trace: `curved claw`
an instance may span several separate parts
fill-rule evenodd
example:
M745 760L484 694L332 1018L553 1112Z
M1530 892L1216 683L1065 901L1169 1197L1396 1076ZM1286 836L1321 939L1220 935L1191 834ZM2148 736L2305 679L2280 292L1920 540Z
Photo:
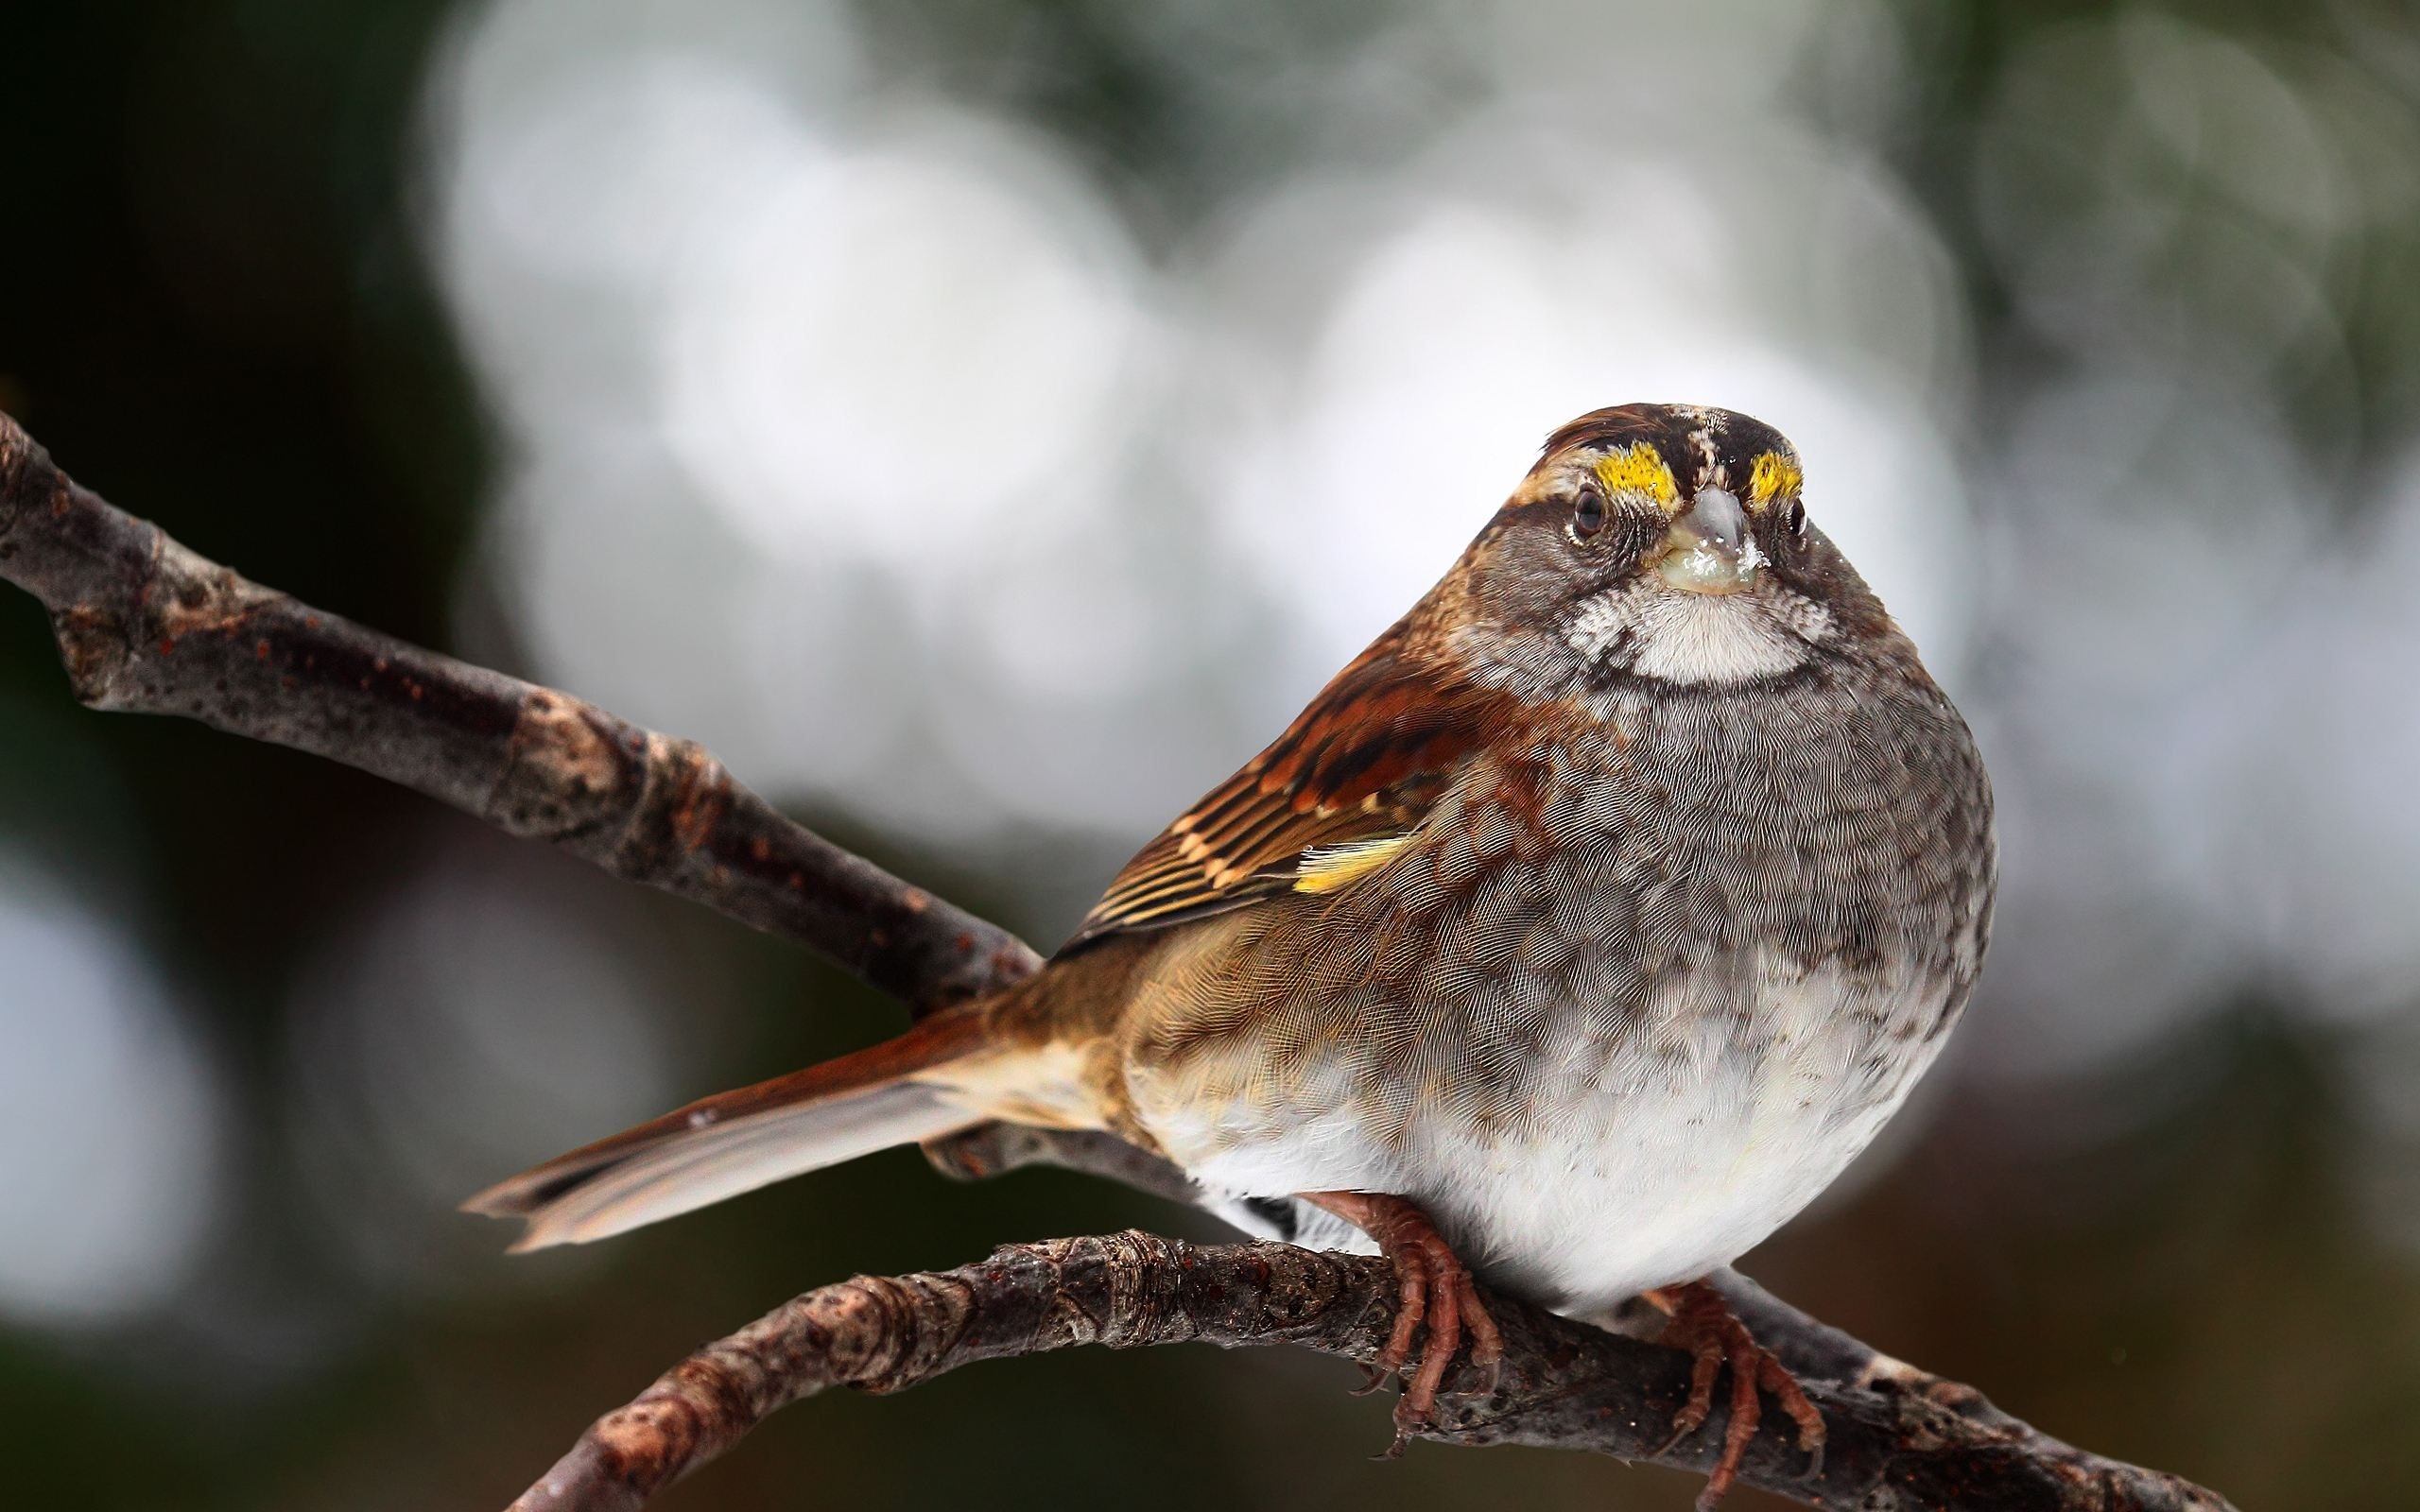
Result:
M1335 1212L1370 1233L1396 1271L1399 1308L1388 1340L1374 1361L1369 1391L1413 1362L1413 1342L1425 1323L1427 1334L1394 1416L1396 1437L1381 1459L1399 1458L1411 1435L1435 1427L1435 1404L1454 1358L1468 1334L1472 1367L1483 1372L1484 1391L1494 1393L1500 1374L1503 1350L1501 1332L1480 1301L1469 1271L1424 1212L1406 1199L1374 1194L1325 1193L1302 1194L1305 1199Z
M1719 1293L1701 1281L1655 1296L1672 1314L1658 1341L1692 1354L1690 1395L1673 1418L1673 1433L1653 1453L1659 1458L1703 1426L1710 1415L1716 1380L1726 1363L1732 1370L1731 1409L1720 1453L1696 1503L1699 1512L1714 1512L1734 1483L1762 1418L1760 1389L1771 1392L1796 1425L1799 1448L1810 1457L1803 1478L1821 1476L1826 1430L1821 1415L1793 1376L1756 1342Z

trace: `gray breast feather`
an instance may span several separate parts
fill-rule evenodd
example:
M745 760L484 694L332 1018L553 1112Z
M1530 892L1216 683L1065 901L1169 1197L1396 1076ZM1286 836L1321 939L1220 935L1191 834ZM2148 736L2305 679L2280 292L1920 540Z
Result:
M1748 696L1723 692L1637 699L1600 724L1507 758L1478 757L1428 816L1419 838L1366 882L1326 896L1283 899L1242 926L1254 939L1215 1005L1164 1019L1142 1058L1160 1067L1233 1053L1236 1065L1188 1067L1217 1082L1252 1082L1256 1096L1334 1080L1318 1072L1348 1067L1345 1085L1367 1085L1379 1126L1400 1131L1428 1105L1457 1106L1482 1119L1513 1115L1541 1047L1564 1023L1581 1022L1610 1050L1634 1041L1651 997L1682 979L1704 1013L1737 1019L1739 1036L1757 1034L1759 973L1825 969L1884 991L1858 997L1886 1021L1858 1026L1888 1040L1930 1039L1945 1031L1970 990L1987 924L1993 871L1989 793L1970 736L1939 694L1892 681L1806 678Z

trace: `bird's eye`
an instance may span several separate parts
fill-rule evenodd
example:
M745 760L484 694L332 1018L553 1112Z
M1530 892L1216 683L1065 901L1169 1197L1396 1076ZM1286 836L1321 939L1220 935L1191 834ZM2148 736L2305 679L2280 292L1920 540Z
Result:
M1594 486L1581 490L1575 504L1569 528L1576 539L1584 539L1599 533L1606 524L1607 512L1603 496Z
M1808 524L1806 511L1802 500L1794 498L1789 504L1785 519L1786 526L1792 540L1803 543L1806 538Z

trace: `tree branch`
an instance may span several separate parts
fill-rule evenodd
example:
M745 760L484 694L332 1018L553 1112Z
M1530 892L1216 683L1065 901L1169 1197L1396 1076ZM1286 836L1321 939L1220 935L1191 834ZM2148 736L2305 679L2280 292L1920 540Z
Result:
M552 843L622 878L666 889L750 925L810 945L878 988L923 1011L1028 974L1038 958L1011 934L905 883L788 819L693 742L647 730L573 696L433 653L301 604L204 558L70 481L11 419L0 414L0 573L46 605L75 696L95 710L185 715L228 732L303 749L406 785L522 837Z
M1039 957L1011 935L887 873L784 816L694 743L641 729L582 700L426 651L308 607L205 559L70 481L11 420L0 414L0 575L46 605L75 695L94 709L181 714L228 731L302 749L397 782L499 826L816 949L919 1013L1004 985L1034 971ZM852 1281L808 1294L678 1366L630 1406L602 1419L518 1508L630 1507L729 1446L775 1408L835 1384L895 1391L972 1361L1098 1342L1119 1348L1190 1340L1230 1345L1289 1343L1368 1362L1392 1316L1394 1289L1382 1262L1268 1244L1201 1247L1134 1233L1006 1247L982 1264L944 1273ZM2224 1509L2222 1499L2180 1481L2076 1451L1992 1408L1978 1392L1901 1365L1727 1273L1717 1279L1760 1340L1807 1383L1831 1433L1823 1479L1803 1481L1797 1453L1776 1435L1759 1435L1744 1478L1813 1505L1859 1508ZM1492 1397L1451 1399L1434 1437L1450 1443L1557 1445L1703 1469L1713 1463L1722 1412L1685 1444L1655 1452L1686 1384L1684 1355L1496 1297L1508 1347L1501 1386ZM943 1170L977 1177L1040 1161L1090 1171L1166 1197L1202 1201L1182 1171L1113 1138L989 1125L927 1149Z
M984 1262L946 1272L854 1280L808 1293L684 1360L628 1405L597 1420L565 1457L512 1504L511 1512L630 1512L694 1468L726 1451L772 1410L838 1385L894 1393L976 1361L1034 1354L1087 1343L1123 1349L1189 1341L1230 1347L1288 1343L1367 1364L1385 1341L1396 1284L1386 1262L1261 1243L1203 1247L1132 1231L1118 1235L1003 1246ZM1792 1359L1831 1434L1820 1476L1810 1480L1785 1421L1762 1427L1743 1464L1742 1480L1815 1506L1872 1512L2218 1512L2226 1503L2173 1477L2102 1459L2049 1438L1991 1407L1978 1393L1883 1358L1836 1333L1819 1373L1809 1354ZM1664 1447L1671 1416L1688 1394L1685 1356L1492 1294L1487 1303L1505 1333L1506 1365L1493 1395L1444 1398L1443 1421L1424 1437L1457 1445L1523 1444L1576 1449L1703 1471L1714 1463L1725 1418L1720 1412L1683 1444ZM1769 1325L1788 1309L1767 1297Z

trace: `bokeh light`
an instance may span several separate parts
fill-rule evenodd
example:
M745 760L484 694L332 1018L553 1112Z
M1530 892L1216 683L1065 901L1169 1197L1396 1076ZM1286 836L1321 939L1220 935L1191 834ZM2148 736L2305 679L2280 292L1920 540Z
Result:
M62 879L0 848L0 956L9 977L0 1004L0 1318L49 1328L87 1329L141 1318L173 1301L207 1241L222 1186L219 1092L208 1057L131 941L68 894Z
M518 1168L526 1149L583 1144L596 1129L634 1124L678 1100L689 1068L673 987L637 947L648 931L621 900L580 907L548 858L482 838L414 865L360 925L303 966L292 997L294 1143L322 1222L345 1258L380 1289L445 1289L499 1278L475 1261L492 1251L491 1236L461 1223L454 1210L463 1197Z

